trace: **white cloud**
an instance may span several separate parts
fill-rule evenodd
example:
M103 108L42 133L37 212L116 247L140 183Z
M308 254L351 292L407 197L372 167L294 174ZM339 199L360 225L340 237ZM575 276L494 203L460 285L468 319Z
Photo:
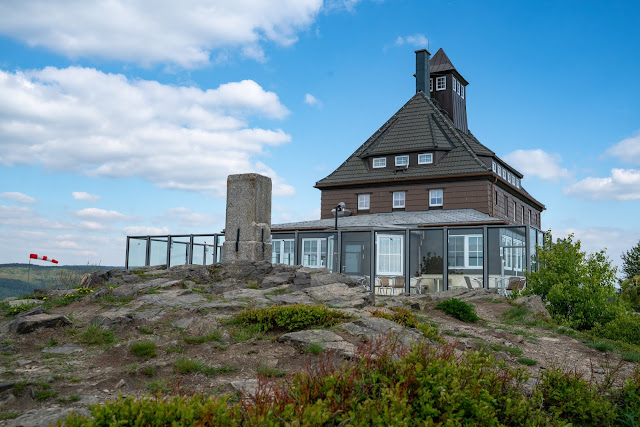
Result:
M254 81L248 80L224 84L215 89L204 90L194 87L174 87L153 81L129 80L124 75L106 74L94 69L74 67L63 69L48 67L42 70L11 73L0 71L0 156L0 165L39 164L48 169L69 171L92 176L124 178L138 176L160 187L207 192L222 196L226 193L226 176L233 173L260 172L265 166L253 159L270 146L276 146L290 141L290 136L283 131L250 127L247 121L251 115L281 120L290 113L275 93L266 91ZM276 178L273 189L274 195L291 194L292 188Z
M87 208L74 212L75 215L81 218L90 220L99 221L105 221L109 222L113 221L126 220L131 218L119 212L111 210L112 211L96 208Z
M567 169L560 166L561 156L557 154L551 154L539 149L535 150L517 150L504 156L505 160L522 173L526 177L535 177L556 182L561 179L570 178L571 174Z
M324 12L330 12L334 10L345 10L349 12L353 12L355 10L355 6L361 1L359 0L325 0L323 6Z
M617 158L622 161L627 163L640 164L640 131L635 136L624 139L607 150L607 154Z
M322 0L281 0L276 7L271 0L185 0L181 2L142 0L127 1L117 0L98 2L79 0L25 0L16 2L0 2L0 33L23 41L30 46L41 46L70 57L94 57L135 62L145 65L169 62L185 67L196 67L208 64L213 50L240 47L246 56L247 50L255 52L262 51L261 45L269 41L286 47L297 41L297 32L309 28L322 6ZM343 2L351 4L354 0Z
M101 198L101 196L96 195L85 192L72 192L72 195L73 199L78 200L82 200L86 201L95 202Z
M215 216L195 212L190 209L183 207L177 207L166 210L165 216L159 217L163 220L175 221L184 226L207 226L213 224L216 220Z
M396 38L395 45L398 46L408 45L413 46L419 48L426 48L428 43L428 39L422 34L415 34L413 35L403 36L399 36Z
M4 193L0 193L0 197L7 198L14 201L14 202L26 204L33 204L37 202L38 201L34 198L29 196L23 193L17 192L2 192Z
M564 193L568 195L574 195L596 200L618 200L623 201L636 200L640 200L640 170L634 169L621 169L615 168L611 170L611 176L603 178L593 177L586 178L564 189Z
M126 235L131 236L161 235L165 235L170 234L169 229L167 226L159 228L157 227L143 226L130 226L128 227L122 228Z
M104 230L108 228L107 226L101 223L93 221L81 221L78 227L88 230L96 231L97 230Z
M307 93L308 94L305 94L304 102L307 104L312 105L318 105L319 103L318 99L316 98L312 95Z
M0 206L0 225L5 226L9 226L13 228L20 228L28 230L39 229L60 229L69 228L70 226L61 222L47 219L39 216L28 207L6 206Z

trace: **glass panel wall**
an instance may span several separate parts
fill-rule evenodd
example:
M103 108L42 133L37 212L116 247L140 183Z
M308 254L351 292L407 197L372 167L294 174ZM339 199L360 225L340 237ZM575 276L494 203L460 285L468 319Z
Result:
M163 265L167 265L167 252L168 236L150 236L150 258L149 265L154 266Z
M444 230L438 230L410 231L410 248L409 257L411 278L410 279L410 294L423 294L442 291L444 284L443 279L444 257Z
M128 268L140 267L146 265L147 239L146 237L142 238L135 238L133 237L128 239L128 255L127 264Z
M483 287L483 263L484 259L483 240L483 228L469 228L467 229L452 229L448 230L448 247L447 251L448 267L448 289L463 288L470 289Z
M526 227L505 227L503 228L492 228L488 229L488 260L489 288L498 288L500 293L505 294L505 290L512 290L524 287L524 273L526 270Z
M215 235L210 235L206 236L193 236L193 249L192 264L205 265L210 265L214 263Z
M190 236L170 236L170 261L169 266L184 265L189 263L190 245Z
M375 232L375 284L374 291L376 295L398 295L403 293L405 288L404 269L404 234L389 232Z
M537 231L534 227L529 227L529 238L528 242L529 246L529 253L531 264L531 271L534 272L538 271L537 250Z
M281 233L279 234L272 234L271 238L272 248L272 264L278 264L295 265L295 233Z
M216 246L217 244L216 251L216 262L222 262L223 256L223 244L225 240L225 236L223 235L220 235L216 236Z
M343 232L341 236L342 241L341 256L342 273L349 275L361 281L363 285L370 287L371 279L371 232Z
M299 233L298 237L299 241L300 255L300 264L307 267L314 268L327 268L333 272L337 272L338 267L337 250L337 233Z

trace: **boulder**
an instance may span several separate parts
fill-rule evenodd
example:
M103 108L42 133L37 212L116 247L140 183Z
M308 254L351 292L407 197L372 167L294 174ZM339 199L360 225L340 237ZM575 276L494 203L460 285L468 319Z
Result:
M54 354L62 354L66 355L78 352L83 352L83 348L74 344L65 344L65 345L53 347L46 348L42 350L43 353Z
M350 287L346 284L342 283L335 283L331 284L308 288L304 290L311 298L328 306L342 308L364 308L362 307L373 305L374 301L373 295L360 286L354 287Z
M547 309L545 304L542 300L539 295L531 295L529 296L524 296L519 298L514 301L515 303L526 307L530 310L531 314L534 318L541 318L547 320L551 320L551 317Z
M295 332L285 334L278 338L278 342L290 342L305 347L311 344L319 344L326 350L335 350L344 357L351 358L355 352L355 346L352 344L346 341L340 336L328 330L315 330L306 330Z
M40 328L54 328L72 325L72 323L68 318L62 315L39 314L17 318L8 325L9 331L16 333L23 334L29 333Z
M44 303L44 301L39 299L17 299L9 301L8 302L9 306L12 307L18 307L24 305L40 305Z
M386 319L374 317L370 317L357 320L353 322L340 325L341 328L353 335L358 336L370 341L378 338L382 336L390 336L398 339L404 346L409 346L421 340L426 339L422 333L415 329L410 328L406 328L392 321Z
M92 319L90 323L99 326L100 329L105 330L109 330L118 325L123 324L127 324L133 322L133 316L131 310L126 308L116 308L99 314Z
M262 288L266 289L282 285L283 284L289 284L293 282L295 275L295 271L282 271L280 272L274 272L268 275L262 280L261 287Z

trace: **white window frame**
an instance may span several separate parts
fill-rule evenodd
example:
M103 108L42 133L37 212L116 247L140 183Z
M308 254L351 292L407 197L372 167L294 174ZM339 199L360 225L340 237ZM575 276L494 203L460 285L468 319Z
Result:
M430 92L433 92L433 78L430 78Z
M452 239L463 239L463 246L462 251L453 251L456 252L463 252L463 259L464 261L463 265L453 265L450 260L456 258L448 256L448 269L482 269L484 261L483 244L483 234L473 234L471 235L448 235L448 246L447 250L449 253L449 249ZM478 245L477 241L479 238L479 245L480 251L470 251L470 240L474 239ZM479 265L471 265L469 261L471 252L477 255L473 258L481 260Z
M401 155L399 156L395 156L395 166L408 166L409 164L409 156L407 155Z
M457 81L453 75L452 78L452 90L455 94L456 91L457 83Z
M436 77L436 91L446 90L446 76Z
M404 260L404 236L399 234L376 234L376 275L389 276L403 276ZM395 265L400 267L396 270L391 268L392 260ZM387 251L383 250L386 248L390 249ZM391 250L393 249L399 249L399 251ZM388 258L385 263L385 257ZM388 244L385 245L385 240Z
M374 158L373 161L373 168L382 168L386 167L386 157L381 157L383 158Z
M405 208L405 191L400 191L396 192L393 192L393 203L392 205L394 209L397 208Z
M464 100L465 96L465 87L463 84L461 87L461 96Z
M502 173L502 169L501 165L498 164L497 167L497 175L500 177Z
M327 246L327 238L304 238L301 245L302 247L302 265L306 267L315 268L321 268L326 267L326 260L328 255ZM306 243L309 243L309 246L313 243L316 243L316 248L314 252L310 246L310 251L307 251ZM322 248L323 242L325 246L325 250L323 252ZM315 260L315 263L310 261ZM323 260L323 254L325 259Z
M439 206L443 206L443 189L430 189L429 192L429 206L432 207Z
M358 194L358 210L369 210L370 208L370 196L369 192L364 194Z
M460 94L460 90L461 86L460 82L456 80L456 91L459 96Z
M516 187L519 188L520 188L520 179L518 178L516 178Z
M295 265L295 246L294 239L272 239L272 263L276 264Z
M507 171L504 167L502 173L502 177L506 182L507 176Z
M495 174L497 170L497 166L495 162L496 161L492 161L492 170Z
M418 164L432 164L433 162L433 154L431 153L420 153L422 154L418 154ZM421 159L422 156L427 156L426 159L422 160Z

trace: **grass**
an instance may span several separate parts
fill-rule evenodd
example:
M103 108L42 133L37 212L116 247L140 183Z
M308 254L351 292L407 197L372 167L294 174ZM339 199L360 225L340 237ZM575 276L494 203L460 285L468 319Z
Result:
M145 359L149 359L157 356L157 352L156 343L149 341L143 341L141 342L135 343L130 346L130 352L136 356Z
M452 330L444 330L443 329L442 334L452 336L460 337L465 338L470 337L469 333L450 331Z
M607 341L593 340L583 340L583 343L589 347L590 347L602 352L606 352L610 351L613 352L616 350L616 346L612 343Z
M232 337L233 342L236 343L243 342L252 339L261 339L259 340L267 339L266 335L261 326L257 324L251 325L237 325L231 328L230 329Z
M118 297L112 294L106 294L100 297L99 296L98 302L102 304L103 305L124 305L134 300L134 297Z
M181 357L174 360L174 368L176 372L182 374L201 373L207 376L212 376L223 373L233 372L237 370L236 368L225 366L212 366L205 364L203 361Z
M201 336L193 337L185 337L184 339L185 343L190 344L199 344L214 341L218 342L222 342L222 334L218 331L214 331L207 334Z
M0 411L0 421L2 421L17 418L19 415L20 414L16 411Z
M79 333L78 337L78 341L83 344L90 345L102 345L106 347L110 347L114 345L117 340L113 331L114 330L103 330L97 325L91 324L83 331Z
M321 354L324 350L323 346L321 344L317 343L311 343L305 348L305 352L312 354L317 355Z
M62 397L55 400L59 403L70 403L77 402L81 400L81 396L76 393L74 393L66 397Z
M37 389L34 393L34 398L38 401L44 401L57 396L58 392L52 389L50 384L46 383L38 382L34 384Z
M143 327L137 327L138 331L143 334L150 335L154 334L154 331L151 329L150 329Z
M518 356L522 354L523 353L521 349L517 347L513 347L505 346L498 344L494 343L490 343L488 346L491 350L496 351L506 352L512 355L516 355Z
M263 376L269 378L278 378L283 377L287 375L286 371L280 369L269 367L265 365L260 365L257 370L258 375Z
M77 383L82 381L84 379L80 377L71 377L68 381L71 383Z
M156 366L146 366L142 368L141 367L140 372L144 375L149 377L153 377L156 374L157 368Z
M624 360L628 362L636 363L640 362L640 352L636 351L624 351L620 353L622 354L621 355Z
M275 289L264 293L264 296L273 296L290 293L293 292L289 289L283 288L279 289Z
M161 394L168 393L170 390L165 379L161 378L147 382L144 387L152 394Z
M533 366L537 364L537 361L533 359L524 357L522 357L517 359L518 362L524 365L531 366Z

